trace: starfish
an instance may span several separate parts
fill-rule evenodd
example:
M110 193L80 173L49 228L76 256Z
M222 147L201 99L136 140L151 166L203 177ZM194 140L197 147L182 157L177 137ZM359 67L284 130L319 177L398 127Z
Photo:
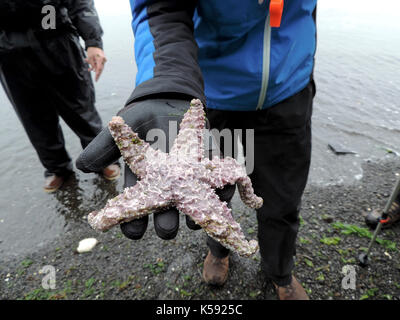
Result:
M105 231L118 224L142 217L169 207L176 207L178 211L191 217L195 223L201 226L206 233L226 247L236 252L242 256L252 256L258 249L258 242L254 240L247 241L239 224L233 219L231 210L225 202L221 201L215 192L215 188L222 188L228 184L237 184L241 199L248 206L256 209L262 206L264 200L254 194L251 181L247 175L244 167L231 157L221 158L214 156L212 160L204 157L203 136L205 121L205 114L202 103L197 99L193 99L180 125L180 130L169 153L154 149L146 142L139 138L138 134L132 131L121 117L113 117L109 124L109 129L126 163L139 180L134 186L125 188L121 194L107 202L106 206L100 211L91 212L88 217L89 224L95 229Z

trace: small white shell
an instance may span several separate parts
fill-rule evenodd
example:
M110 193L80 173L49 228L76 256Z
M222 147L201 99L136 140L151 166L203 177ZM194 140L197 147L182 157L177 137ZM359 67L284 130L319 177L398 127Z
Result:
M95 246L98 242L98 240L94 238L88 238L80 241L78 246L77 251L79 253L90 252Z

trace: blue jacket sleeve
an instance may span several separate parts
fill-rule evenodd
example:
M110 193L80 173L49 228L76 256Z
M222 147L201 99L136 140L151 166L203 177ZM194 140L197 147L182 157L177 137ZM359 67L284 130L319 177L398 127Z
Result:
M132 26L135 38L135 56L138 69L136 80L136 87L128 101L130 103L137 100L155 96L197 98L201 99L205 103L203 78L197 59L198 46L194 38L193 16L198 1L191 0L131 0L132 17Z

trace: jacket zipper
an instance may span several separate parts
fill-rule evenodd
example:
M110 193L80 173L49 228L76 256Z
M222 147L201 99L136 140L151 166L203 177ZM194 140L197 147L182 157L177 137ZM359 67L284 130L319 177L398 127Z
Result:
M269 13L265 22L263 42L263 59L262 76L262 80L258 103L256 109L257 110L261 110L265 101L268 85L269 78L270 60L270 50L271 34L270 17Z

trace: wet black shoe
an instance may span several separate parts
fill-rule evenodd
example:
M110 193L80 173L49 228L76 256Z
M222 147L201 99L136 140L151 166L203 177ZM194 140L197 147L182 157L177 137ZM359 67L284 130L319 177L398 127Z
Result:
M392 204L388 211L388 216L384 223L382 224L382 228L386 228L390 227L397 222L400 221L400 203L398 199L396 199ZM365 222L368 226L372 228L376 228L376 227L379 222L383 212L379 209L376 209L371 212L365 217Z

